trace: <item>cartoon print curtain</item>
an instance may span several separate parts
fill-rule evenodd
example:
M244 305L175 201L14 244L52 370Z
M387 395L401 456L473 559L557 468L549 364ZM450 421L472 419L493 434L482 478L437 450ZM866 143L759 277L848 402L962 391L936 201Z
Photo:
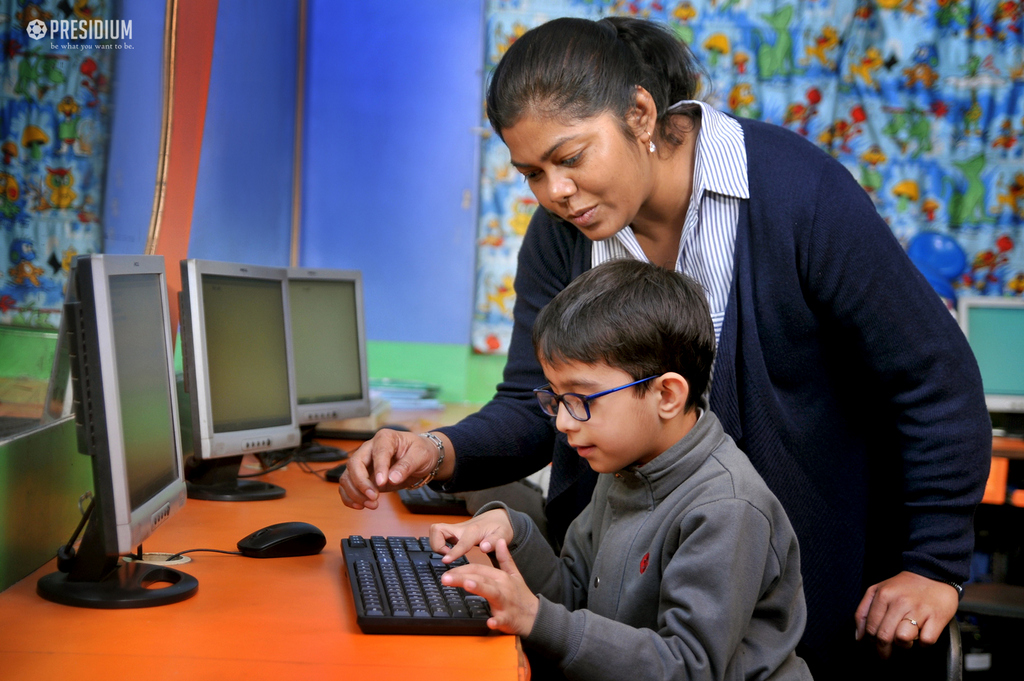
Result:
M841 161L871 195L880 213L936 290L948 300L960 295L1024 295L1024 60L1024 0L661 0L488 0L485 72L489 73L514 39L530 28L558 16L632 15L664 22L689 45L708 68L713 86L702 97L721 110L782 125L806 137ZM505 353L511 332L516 254L537 201L509 162L508 150L493 133L483 139L473 348L482 353Z
M69 263L75 254L100 251L102 230L99 223L105 163L110 74L113 53L111 40L58 39L49 34L50 20L99 21L111 18L111 1L93 0L89 2L0 0L3 42L2 81L0 88L0 250L3 260L0 272L0 324L49 328L57 327Z

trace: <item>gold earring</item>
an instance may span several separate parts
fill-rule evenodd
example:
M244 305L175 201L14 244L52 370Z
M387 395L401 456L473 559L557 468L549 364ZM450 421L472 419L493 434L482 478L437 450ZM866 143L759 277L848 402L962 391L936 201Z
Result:
M656 149L656 147L653 141L653 131L652 133L648 133L649 135L649 143L648 147L649 153L655 153Z

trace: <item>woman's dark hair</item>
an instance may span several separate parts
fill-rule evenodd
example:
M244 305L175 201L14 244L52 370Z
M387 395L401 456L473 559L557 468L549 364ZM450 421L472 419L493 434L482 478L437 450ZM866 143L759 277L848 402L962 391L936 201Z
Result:
M533 328L533 345L539 360L552 365L568 361L590 364L601 362L624 371L637 380L672 371L681 374L689 384L688 409L699 400L708 387L715 350L715 335L707 301L700 284L688 276L637 260L621 259L599 265L576 278L540 311ZM642 396L649 388L650 382L635 386L636 395Z
M636 103L636 86L640 85L651 94L658 111L657 129L660 137L675 146L682 142L669 123L671 118L681 115L694 119L701 111L695 104L667 111L676 102L696 98L706 71L685 44L666 28L653 22L625 17L610 17L597 21L575 18L555 19L527 32L512 44L493 72L486 98L488 119L499 136L529 111L566 120L581 120L607 111L620 118L628 137L635 135L626 124L626 116Z

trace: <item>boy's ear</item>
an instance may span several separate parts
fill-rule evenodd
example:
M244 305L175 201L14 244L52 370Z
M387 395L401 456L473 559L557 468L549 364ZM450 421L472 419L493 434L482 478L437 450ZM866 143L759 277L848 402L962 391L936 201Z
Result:
M687 401L690 391L688 381L681 375L675 372L669 372L664 374L655 381L654 388L660 394L659 409L659 415L665 419L670 419L685 411Z

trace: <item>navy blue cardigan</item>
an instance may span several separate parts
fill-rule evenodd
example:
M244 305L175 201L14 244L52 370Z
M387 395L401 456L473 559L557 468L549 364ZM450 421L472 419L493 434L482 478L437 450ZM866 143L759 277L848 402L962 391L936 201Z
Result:
M977 364L956 322L911 263L867 195L841 164L796 134L776 126L740 119L745 138L751 198L741 204L732 287L716 359L710 406L786 508L800 541L808 620L801 652L811 662L825 660L840 666L853 642L853 614L866 586L906 570L941 580L966 580L973 546L973 512L982 495L991 455L991 432ZM545 382L531 345L531 327L540 308L590 265L590 241L574 228L537 211L523 242L516 279L515 325L503 380L493 400L478 413L444 430L457 452L455 473L445 489L476 489L515 480L553 462L547 511L551 533L560 540L570 522L589 500L596 477L537 406L531 390Z

